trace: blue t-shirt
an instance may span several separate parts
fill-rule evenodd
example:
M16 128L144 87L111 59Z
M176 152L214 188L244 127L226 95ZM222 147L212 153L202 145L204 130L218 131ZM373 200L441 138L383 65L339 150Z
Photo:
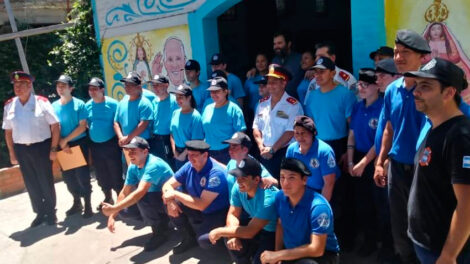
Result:
M230 139L235 132L246 130L246 127L242 110L235 104L230 101L221 107L215 109L215 103L209 104L205 109L202 115L202 123L205 136L205 141L211 146L209 150L219 150L227 148L227 144L221 143L225 140Z
M261 75L257 75L253 77L246 80L244 86L245 92L248 96L248 105L251 110L255 111L258 103L261 98L259 94L259 85L254 83L254 82L259 80L263 77Z
M148 154L147 160L143 168L140 168L134 164L130 164L127 171L127 175L125 181L125 185L138 185L140 181L148 182L151 183L151 187L149 188L148 192L161 192L162 186L167 180L173 176L173 172L169 165L165 161L158 157L151 154Z
M354 133L355 144L355 148L360 152L367 153L374 144L375 137L379 121L379 117L383 107L383 98L379 97L376 101L367 107L365 104L365 100L358 102L354 105L351 117L350 128Z
M176 147L183 148L185 147L185 142L189 140L204 140L204 133L202 127L202 123L201 116L196 109L189 113L182 113L180 109L176 109L173 113L171 120L170 127L170 133L172 134Z
M142 121L150 121L147 127L139 136L145 139L150 138L151 130L151 122L154 118L153 108L152 104L146 97L142 96L135 100L129 102L129 96L125 96L118 104L114 121L120 124L121 129L124 136L128 135L137 128L137 125Z
M231 73L228 73L227 78L228 88L231 92L231 96L235 99L241 98L245 96L245 92L241 81L237 76Z
M60 104L60 99L56 101L52 104L54 110L59 120L61 129L60 130L60 134L61 138L65 138L67 136L71 133L78 127L81 120L86 120L87 116L87 112L85 108L85 103L81 100L72 96L72 99L64 105ZM86 136L86 132L84 132L69 141L75 141L82 138Z
M86 103L85 107L88 115L87 117L87 121L89 129L89 134L92 141L97 143L101 143L109 140L115 136L114 125L114 118L116 111L118 103L115 99L105 96L105 101L99 103L95 103L92 98Z
M379 153L380 154L383 135L383 134L386 124L387 121L385 120L383 110L381 110L378 120L378 123L375 136L375 141L374 139L375 145L375 151L378 157Z
M325 141L335 140L343 138L348 135L347 120L351 115L353 107L357 100L353 92L344 86L338 85L331 91L324 93L319 89L312 90L305 104L306 115L310 117L314 120L318 132L317 137Z
M227 180L229 195L230 196L234 185L239 185L237 184L236 183L236 177L231 174L227 173L231 170L236 169L236 160L232 159L227 163L226 167L227 175ZM260 163L261 169L261 177L264 178L268 177L272 177L272 176L262 163L261 165ZM252 158L254 158L250 155L247 155Z
M303 79L299 84L297 88L297 92L299 99L299 101L303 103L305 101L305 97L310 83L310 80L306 79Z
M317 193L307 187L304 194L298 204L294 207L292 207L287 196L284 195L283 191L279 191L276 195L275 201L275 205L278 217L280 218L283 230L283 241L286 249L290 249L311 243L311 234L320 235L327 234L326 250L333 252L339 252L339 245L334 230L334 222L332 210L327 200L321 194Z
M155 93L147 89L142 89L142 92L143 96L147 98L151 102L152 102L157 99L159 98L155 95Z
M209 97L210 99L210 94L207 90L208 86L209 88L209 83L205 81L200 81L200 84L192 89L193 96L195 100L196 104L196 109L200 112L198 113L202 113L205 102Z
M158 98L153 101L154 117L153 134L162 135L170 135L170 124L173 112L179 108L174 95L171 94L161 102Z
M304 156L300 151L300 146L298 142L294 142L289 145L286 152L286 158L295 158L301 160L309 169L311 173L311 176L309 176L306 185L316 190L322 190L324 185L324 181L323 177L336 172L336 176L339 176L338 169L336 165L335 155L333 149L326 143L319 139L315 139L307 153Z
M232 190L231 195L230 204L235 207L243 208L248 214L252 218L256 218L269 221L267 225L263 229L269 232L275 232L276 228L277 220L277 216L276 209L274 205L276 193L279 191L276 187L272 187L264 189L259 186L258 187L254 197L250 198L246 192L241 192L237 184Z
M415 88L408 90L404 87L404 78L401 77L390 84L385 92L383 114L385 121L390 121L393 131L393 135L392 146L388 154L396 161L407 164L414 164L414 157L416 152L415 148L418 137L425 118L424 114L416 110L413 93Z
M218 195L207 208L201 212L207 214L222 210L227 209L229 205L228 192L225 169L215 162L213 162L210 157L200 172L197 172L192 166L190 162L188 162L184 165L176 172L174 177L181 185L181 189L183 192L195 197L199 198L204 190L211 192L218 193Z

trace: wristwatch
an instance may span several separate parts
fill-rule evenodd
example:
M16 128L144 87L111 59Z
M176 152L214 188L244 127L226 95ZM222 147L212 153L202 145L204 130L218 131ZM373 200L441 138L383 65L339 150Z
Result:
M57 152L58 151L58 147L56 146L51 147L51 150L49 151L53 152Z

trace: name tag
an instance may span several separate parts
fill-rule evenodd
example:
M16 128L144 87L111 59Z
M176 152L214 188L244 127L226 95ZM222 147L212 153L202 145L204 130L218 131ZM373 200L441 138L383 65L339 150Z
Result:
M285 119L287 119L290 117L283 111L279 110L278 112L277 110L276 117L277 117Z

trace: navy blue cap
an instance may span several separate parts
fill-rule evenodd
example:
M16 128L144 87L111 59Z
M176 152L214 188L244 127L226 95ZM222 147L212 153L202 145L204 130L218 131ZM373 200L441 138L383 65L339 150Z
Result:
M61 82L59 83L64 83L70 86L73 86L73 81L71 77L67 75L63 74L64 75L60 75L59 79L54 82L56 83Z
M370 84L375 84L377 80L376 74L375 73L375 69L371 68L361 68L359 71L359 81L363 81Z
M288 170L291 171L296 172L302 174L300 175L310 176L311 174L310 170L307 168L303 162L297 159L293 158L285 158L281 163L280 169Z
M421 35L414 31L407 29L402 29L397 32L395 42L396 44L400 44L414 51L423 54L427 54L432 52L428 43Z
M211 78L221 77L227 79L227 75L224 71L220 70L217 70L213 72L212 71Z
M235 133L234 133L231 139L225 140L221 143L230 144L235 144L244 146L250 149L252 145L252 142L249 136L242 132L237 132Z
M378 49L377 50L370 53L369 56L373 61L375 57L377 55L382 55L392 57L394 56L394 52L393 48L387 46L383 46Z
M244 159L240 161L240 162L235 169L229 171L228 173L236 177L245 177L250 175L251 176L261 176L262 169L260 163L256 160L254 158L248 157Z
M200 71L200 64L195 60L190 59L190 60L187 61L185 65L185 70L191 70Z
M380 72L389 74L394 75L399 74L393 59L391 58L387 58L389 59L384 59L377 62L375 70L376 72Z
M129 144L123 146L123 148L135 148L146 149L150 149L150 147L147 141L143 138L136 136L131 140Z
M104 81L97 77L93 77L88 84L90 86L95 86L100 88L104 88L105 86Z
M142 80L140 76L137 72L131 71L131 73L130 71L126 77L121 79L120 81L122 82L135 84L136 85L140 85L142 82Z
M187 150L191 150L204 152L209 150L210 149L210 145L204 141L202 140L189 140L191 141L186 141L185 144Z
M323 57L323 56L316 60L315 65L310 68L311 69L327 69L332 71L335 70L335 64L332 60L327 57Z
M217 77L210 80L210 84L209 88L206 89L209 91L214 91L222 89L228 89L228 84L226 79L222 77Z
M226 62L225 58L219 53L214 53L216 54L212 55L211 59L209 64L214 65L225 64Z
M191 87L185 84L180 84L180 85L170 91L170 93L184 95L184 96L188 96L192 95L192 91Z
M150 83L159 84L169 84L169 80L166 76L160 75L154 75L150 81L149 81Z
M258 84L259 86L259 84L266 85L267 83L267 78L265 76L261 76L259 80L253 82L254 84Z
M270 64L268 68L268 73L264 76L267 77L272 77L285 80L286 81L292 80L292 76L291 72L280 65L276 64Z

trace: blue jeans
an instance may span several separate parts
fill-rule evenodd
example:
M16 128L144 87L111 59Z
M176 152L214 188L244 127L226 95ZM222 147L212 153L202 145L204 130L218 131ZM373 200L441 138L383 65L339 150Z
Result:
M436 262L440 255L440 252L433 252L420 246L415 243L414 244L414 248L417 256L419 260L422 264L432 264ZM470 252L461 252L458 257L457 259L457 263L460 264L469 264L470 262Z

